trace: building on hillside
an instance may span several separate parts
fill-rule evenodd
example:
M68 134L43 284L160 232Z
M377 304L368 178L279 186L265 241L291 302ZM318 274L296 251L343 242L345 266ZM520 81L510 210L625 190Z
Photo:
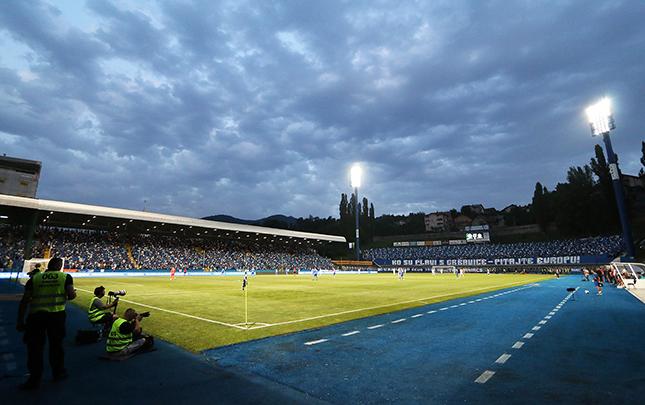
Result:
M448 231L452 228L453 222L451 214L448 212L436 212L425 216L424 220L425 224L425 228L427 232L439 232Z
M470 226L472 223L472 219L469 217L465 215L458 215L454 220L454 224L456 228L460 231L464 230L466 226Z

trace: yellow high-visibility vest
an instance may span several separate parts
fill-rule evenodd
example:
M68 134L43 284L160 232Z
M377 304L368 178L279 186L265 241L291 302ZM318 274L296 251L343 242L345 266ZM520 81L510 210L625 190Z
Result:
M114 321L108 336L106 346L106 352L117 352L126 348L133 340L132 333L125 334L121 333L119 329L121 325L127 321L123 318L119 318Z
M65 304L67 299L67 295L65 289L65 281L68 274L58 271L45 271L34 275L32 279L32 299L30 303L29 313L44 312L60 312L65 311Z
M105 314L109 313L109 310L105 309L98 308L94 306L94 300L99 298L97 297L93 297L90 301L88 311L88 317L89 321L93 323L99 321Z

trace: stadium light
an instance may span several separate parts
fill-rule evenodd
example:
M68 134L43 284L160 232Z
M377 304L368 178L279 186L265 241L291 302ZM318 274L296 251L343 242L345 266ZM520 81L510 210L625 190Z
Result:
M591 128L592 136L602 136L606 151L610 177L611 177L618 211L623 233L623 238L626 248L626 259L632 261L635 256L635 251L624 198L623 186L621 182L620 173L618 166L618 157L614 152L610 137L610 132L615 129L615 125L611 107L611 100L605 97L586 109L587 118Z
M355 196L355 215L356 219L355 240L355 245L356 261L360 260L360 249L359 242L360 238L359 215L359 199L358 190L361 185L362 175L362 170L361 166L357 162L351 166L350 173L351 186L354 190Z
M599 136L609 132L615 128L614 122L611 109L611 100L605 96L595 104L587 108L586 112L593 136Z
M354 164L351 168L350 173L351 183L351 187L355 189L361 187L362 173L362 169L360 165L356 164Z

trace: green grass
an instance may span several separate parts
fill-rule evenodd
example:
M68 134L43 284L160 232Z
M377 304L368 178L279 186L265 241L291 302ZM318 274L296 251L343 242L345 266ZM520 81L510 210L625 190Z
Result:
M402 282L390 274L322 276L316 283L308 276L263 275L251 278L248 296L248 318L250 325L245 326L245 298L241 288L241 277L179 277L171 282L167 277L93 278L75 278L78 297L74 303L86 309L95 286L102 285L108 290L127 289L127 294L118 306L119 314L130 306L140 312L150 311L153 315L143 321L144 329L155 336L193 351L198 351L265 337L293 332L457 298L544 280L551 276L533 275L489 275L469 274L458 280L452 275L408 274ZM140 303L157 308L143 307ZM217 321L228 325L211 322L205 320ZM207 319L191 318L186 315Z

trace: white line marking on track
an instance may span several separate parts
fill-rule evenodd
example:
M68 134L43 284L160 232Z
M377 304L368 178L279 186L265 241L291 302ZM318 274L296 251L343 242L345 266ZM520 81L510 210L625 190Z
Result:
M459 306L464 306L468 304L466 303L463 303L459 304Z
M487 382L495 373L494 371L486 370L474 381L476 383L483 384Z
M379 324L377 325L372 326L366 328L369 329L371 329L369 330L380 328L384 326L384 324Z
M540 326L539 326L535 326L531 329L535 331L542 329L541 328Z
M361 332L357 330L354 331L342 334L342 336L351 336L357 334L358 334Z
M261 326L250 329L256 329L260 328L278 326L288 324L304 322L323 318L336 316L351 313L366 311L374 309L384 308L416 302L421 302L433 299L452 296L465 293L471 293L483 290L491 287L484 287L480 288L474 289L471 290L437 295L424 298L405 301L375 306L344 311L301 319L273 323L266 326ZM497 287L503 288L523 283L522 281L505 284ZM533 286L538 286L534 284Z
M304 345L313 345L325 342L329 340L330 339L320 339L313 341L305 342Z
M547 319L551 319L553 317L550 315L548 315L543 318Z
M435 310L430 310L432 311L427 311L428 314L432 314L438 312Z
M411 318L417 318L422 316L425 314L418 314L411 316Z
M444 308L440 308L439 311L444 311L448 309L447 307L442 307Z
M538 322L538 324L543 325L547 323L547 322L546 320L542 320Z
M511 356L510 354L504 353L495 361L495 363L500 364L504 364Z
M406 321L407 318L403 318L396 320L390 322L393 324L400 323Z
M468 301L468 304L472 304L476 301Z
M458 307L458 305L451 305L450 308L454 308Z
M518 341L511 347L515 349L520 349L524 344L524 342Z
M480 299L477 299L474 301L478 302L482 301L481 297Z
M551 316L555 315L555 312L551 311L552 312L549 312L550 317Z
M532 333L527 333L522 337L525 339L529 339L533 337L535 335Z

